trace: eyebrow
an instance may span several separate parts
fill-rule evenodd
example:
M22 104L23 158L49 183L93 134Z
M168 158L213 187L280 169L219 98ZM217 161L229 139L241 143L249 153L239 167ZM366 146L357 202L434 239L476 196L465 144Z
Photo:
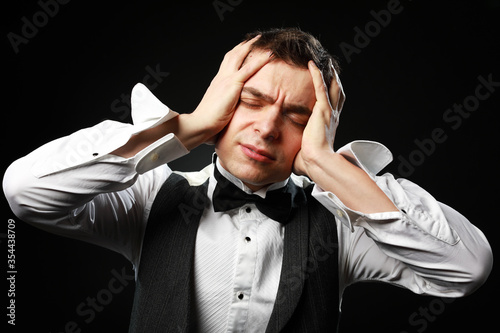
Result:
M266 94L255 88L251 87L243 87L242 92L245 92L251 94L251 95L268 103L274 103L274 98L269 95ZM312 111L307 107L299 104L290 104L286 103L284 106L284 110L288 112L297 113L295 114L311 115Z

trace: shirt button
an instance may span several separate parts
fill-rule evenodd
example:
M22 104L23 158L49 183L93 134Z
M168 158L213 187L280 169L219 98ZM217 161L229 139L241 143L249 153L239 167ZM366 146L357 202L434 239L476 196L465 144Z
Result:
M245 236L245 240L248 244L251 240L251 238L247 236L246 238Z
M239 292L237 296L238 298L238 299L242 300L244 297L244 295L241 291L240 294Z
M245 209L246 213L250 213L252 209L249 207L248 207Z
M343 218L344 214L343 214L342 210L338 209L337 208L336 212L339 218Z

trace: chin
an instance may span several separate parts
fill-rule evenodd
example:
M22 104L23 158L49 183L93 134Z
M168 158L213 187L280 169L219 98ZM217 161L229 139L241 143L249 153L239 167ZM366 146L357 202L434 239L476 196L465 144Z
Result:
M269 180L270 177L266 174L265 170L259 169L260 168L248 167L248 166L238 170L234 175L246 183L248 183L254 185L265 185L273 181Z
M249 165L244 165L239 164L237 168L233 168L229 167L228 171L233 175L239 179L246 185L254 191L267 185L273 182L269 174L268 176L265 171L259 168L256 168Z
M250 168L240 169L238 174L233 174L241 180L248 186L250 184L249 188L261 188L274 183L282 181L288 178L291 173L281 172L277 171L270 173L271 167L267 166L268 167L256 168Z
M216 149L216 153L218 154L221 164L226 170L243 182L252 189L257 187L261 188L270 184L284 180L290 176L291 172L291 167L287 170L283 169L280 165L266 164L260 163L256 161L249 160L246 156L237 156L237 152L230 154L231 158L224 158L226 154Z

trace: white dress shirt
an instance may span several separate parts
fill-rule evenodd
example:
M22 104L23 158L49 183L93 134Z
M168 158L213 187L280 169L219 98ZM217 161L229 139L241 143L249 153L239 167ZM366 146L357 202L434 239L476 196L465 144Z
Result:
M21 219L40 228L57 234L90 242L113 250L124 255L138 270L143 237L152 203L163 183L172 172L166 163L189 152L173 134L165 136L133 157L127 159L108 154L126 143L131 136L173 118L177 114L164 105L141 83L132 90L132 109L133 125L107 121L51 142L16 161L7 169L3 182L4 191L14 213ZM492 265L491 249L484 235L463 216L451 208L437 201L422 188L405 179L395 179L391 174L377 175L392 159L391 153L383 145L368 141L355 141L337 151L368 173L401 211L366 214L349 209L332 193L315 186L312 195L336 217L339 246L339 268L340 296L347 285L360 281L373 280L386 282L410 289L415 293L449 297L458 297L472 292L486 280ZM275 302L280 277L285 227L259 212L254 203L226 212L216 212L211 208L204 211L197 234L194 263L194 276L198 323L201 332L264 332ZM182 173L192 185L200 185L209 177L208 197L211 201L216 182L213 176L213 164L198 172ZM224 176L250 194L251 190L217 164ZM312 183L306 178L293 175L287 180L304 187ZM274 188L285 186L286 182L270 185ZM264 196L268 189L262 189L256 194Z

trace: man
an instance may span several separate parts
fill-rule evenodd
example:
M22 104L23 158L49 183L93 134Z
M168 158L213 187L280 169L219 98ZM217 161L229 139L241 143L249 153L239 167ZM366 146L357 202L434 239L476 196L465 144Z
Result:
M314 37L297 29L277 29L250 35L226 55L217 74L195 111L179 115L164 105L139 83L132 91L133 125L107 121L47 144L13 163L6 172L3 187L12 209L18 217L43 229L103 246L121 253L135 265L137 280L130 332L198 331L203 332L239 331L256 332L330 332L338 323L338 310L344 287L362 280L383 281L407 288L416 293L450 297L458 297L473 292L486 280L492 265L491 249L484 235L455 210L438 202L424 190L407 180L395 180L391 174L375 176L391 159L390 152L381 144L358 140L334 152L333 143L344 97L335 62ZM203 143L215 143L215 161L200 172L174 174L165 164Z

